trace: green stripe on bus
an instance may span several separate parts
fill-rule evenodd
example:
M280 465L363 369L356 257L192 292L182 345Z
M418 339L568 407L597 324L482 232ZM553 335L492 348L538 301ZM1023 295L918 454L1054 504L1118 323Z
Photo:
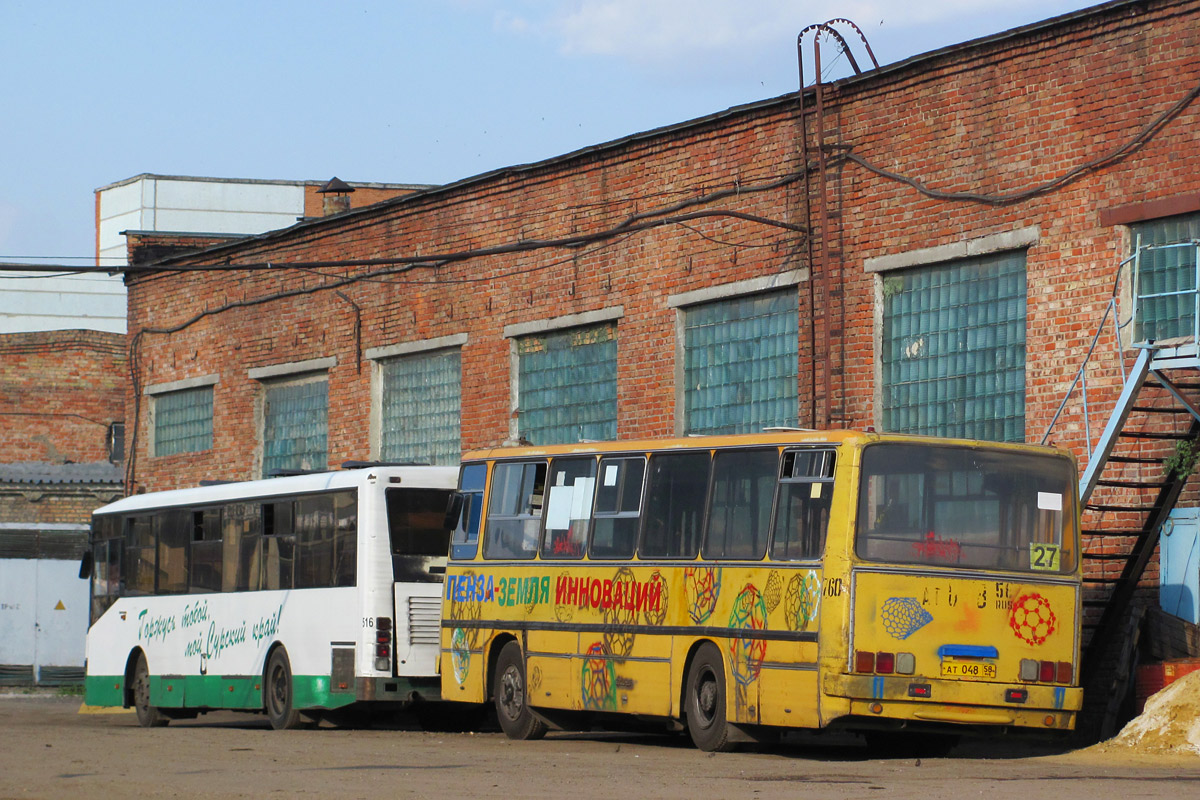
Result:
M262 676L150 676L151 705L167 708L216 708L257 710L263 708L262 691ZM330 678L326 676L298 676L293 676L293 706L297 708L340 708L355 701L354 693L334 693L330 691ZM124 676L87 676L85 680L85 704L95 706L124 706Z

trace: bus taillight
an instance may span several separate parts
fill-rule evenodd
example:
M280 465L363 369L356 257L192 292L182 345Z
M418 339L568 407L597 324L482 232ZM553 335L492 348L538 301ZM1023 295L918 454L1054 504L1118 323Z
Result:
M1028 682L1053 683L1071 683L1074 672L1073 665L1069 662L1039 661L1031 659L1023 659L1020 663L1019 674L1020 680Z
M854 672L873 674L915 674L915 654L903 652L899 653L885 652L855 651Z
M392 619L385 617L378 617L376 621L376 632L375 665L376 669L382 671L390 669L391 663L391 635Z

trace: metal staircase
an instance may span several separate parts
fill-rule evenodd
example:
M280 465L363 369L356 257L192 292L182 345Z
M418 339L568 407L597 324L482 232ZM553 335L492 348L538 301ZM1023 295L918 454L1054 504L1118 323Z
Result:
M1082 661L1085 702L1080 728L1107 736L1114 732L1131 681L1140 619L1145 606L1139 603L1139 587L1158 544L1161 528L1182 494L1193 464L1192 445L1200 434L1200 329L1200 274L1189 288L1170 292L1140 293L1139 267L1144 254L1159 247L1140 247L1121 265L1109 307L1089 351L1043 441L1047 440L1074 390L1081 389L1089 457L1078 489L1082 511L1084 583L1083 611L1085 648ZM1137 357L1127 373L1120 345L1123 327L1138 320L1138 305L1184 294L1195 297L1194 335L1159 344L1150 341L1137 345ZM1094 447L1091 442L1087 372L1111 313L1113 324L1112 340L1122 375L1122 390ZM1123 326L1117 319L1120 274L1131 273L1133 314ZM1200 242L1182 244L1200 251Z

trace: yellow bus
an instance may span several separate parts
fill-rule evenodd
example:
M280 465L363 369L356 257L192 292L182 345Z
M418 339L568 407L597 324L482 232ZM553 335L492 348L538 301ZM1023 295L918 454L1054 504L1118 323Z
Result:
M842 728L901 745L969 731L1011 729L1070 730L1082 702L1079 685L1080 553L1075 461L1053 448L846 431L791 432L498 449L464 455L459 488L464 508L452 541L444 588L440 664L443 699L480 704L492 700L505 733L515 739L538 738L550 727L628 723L617 715L656 719L687 730L697 747L711 752L782 728Z

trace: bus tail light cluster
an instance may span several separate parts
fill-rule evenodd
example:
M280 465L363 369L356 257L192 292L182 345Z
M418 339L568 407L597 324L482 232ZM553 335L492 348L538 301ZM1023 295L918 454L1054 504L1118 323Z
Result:
M871 674L893 674L910 675L915 673L915 654L904 652L897 653L882 651L875 652L859 650L855 651L854 666L855 672Z
M382 671L389 670L391 666L392 619L385 617L378 617L376 623L375 669Z
M1031 659L1022 659L1019 668L1019 679L1026 682L1055 683L1070 684L1074 673L1073 665L1069 662L1040 661Z

